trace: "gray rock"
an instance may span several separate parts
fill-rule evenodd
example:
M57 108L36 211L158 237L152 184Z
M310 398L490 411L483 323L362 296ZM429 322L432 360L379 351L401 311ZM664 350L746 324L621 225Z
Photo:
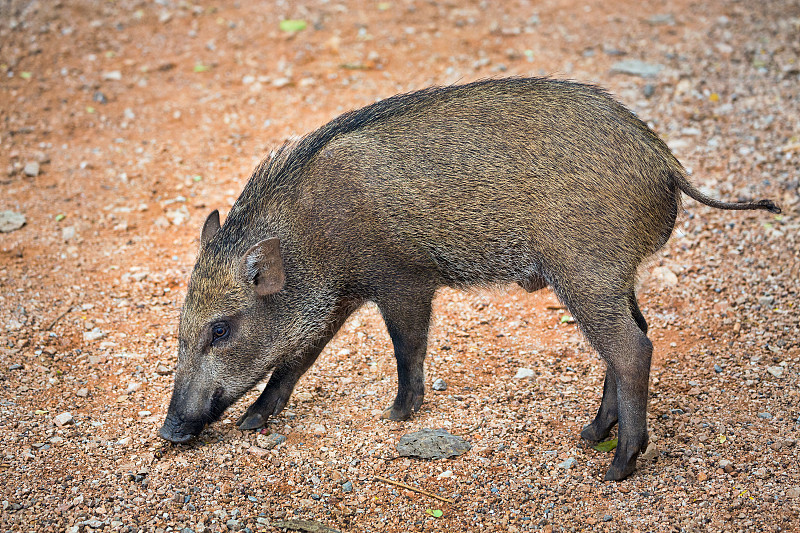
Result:
M73 416L68 412L64 412L54 417L53 421L54 421L56 425L60 427L70 424L74 422Z
M613 520L613 516L608 514L602 517L602 521L605 522L609 522Z
M723 371L722 367L719 365L718 364L714 364L714 371L717 373L722 373Z
M35 177L39 175L40 171L40 165L38 161L31 161L26 163L23 169L24 174L30 177Z
M786 497L789 499L800 499L800 486L796 486L790 488L786 490Z
M10 211L2 211L0 214L0 232L7 233L21 228L26 222L26 217L22 214Z
M759 304L763 307L768 307L772 305L774 301L774 297L772 296L763 296L758 298L758 300Z
M242 527L239 521L235 519L231 518L233 519L229 519L226 523L228 530L233 531L239 531Z
M773 416L771 413L765 412L760 412L762 413L758 413L758 417L762 419L766 419L768 420L773 418Z
M654 78L664 69L663 65L643 62L639 60L623 60L612 65L611 72L631 75L646 78Z
M674 16L670 13L664 14L656 14L648 18L647 21L649 24L654 26L659 25L670 25L670 26L675 24L675 20Z
M532 369L524 368L519 368L514 376L514 379L521 379L533 377L535 373Z
M425 459L441 459L460 455L471 449L471 445L461 437L453 435L442 429L433 429L425 428L419 431L402 436L396 446L398 453L405 457L417 457Z
M259 434L256 438L256 441L259 447L266 450L269 450L273 448L286 441L286 436L278 433L273 433L269 435L263 435Z
M558 467L567 470L571 468L576 464L576 460L574 457L570 457L558 465Z
M342 490L347 493L352 492L353 490L353 485L351 481L346 481L342 486Z
M767 372L776 378L781 378L784 372L784 368L780 366L771 366L767 367Z
M444 391L447 389L447 385L445 381L441 378L439 378L434 381L432 385L432 389L435 391Z

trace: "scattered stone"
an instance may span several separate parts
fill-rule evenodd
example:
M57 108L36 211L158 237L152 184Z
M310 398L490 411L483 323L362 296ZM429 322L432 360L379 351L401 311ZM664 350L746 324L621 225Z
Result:
M623 60L612 65L611 72L614 73L619 73L646 78L654 78L664 69L663 65L648 63L638 60Z
M265 450L270 450L274 448L282 443L286 441L286 436L278 433L273 433L269 435L257 434L256 441L259 447Z
M786 490L786 495L787 499L799 499L800 497L800 486L796 486Z
M521 379L530 378L534 376L535 376L535 372L531 369L525 368L519 368L514 376L514 379Z
M22 214L10 211L2 211L0 214L0 232L7 233L17 230L24 226L26 222L26 217Z
M76 396L82 398L87 398L89 394L89 392L88 388L83 387L85 388L81 388L76 391Z
M768 296L762 296L758 298L758 303L763 307L770 307L774 302L774 296L770 296L766 295Z
M152 413L151 411L147 410L140 410L142 411L138 411L138 415L140 418L144 418L149 417Z
M108 100L104 93L100 91L96 91L93 95L93 101L94 101L101 104L105 104L109 101Z
M664 14L657 14L653 15L646 20L649 24L654 26L659 25L675 25L675 20L674 16L670 13Z
M558 465L559 468L567 470L571 469L576 463L577 461L574 457L570 457Z
M326 433L326 429L324 425L317 423L315 423L311 425L311 429L314 435L318 435L319 436L323 435Z
M83 332L83 338L84 342L89 342L98 340L105 337L106 333L102 331L99 327L95 327L89 331Z
M122 79L122 75L120 71L118 70L113 70L115 71L110 71L104 72L102 76L103 80L110 81L118 81Z
M19 370L23 368L24 368L23 365L16 363L9 366L8 369L13 371L14 370Z
M656 459L660 454L658 448L655 443L655 442L650 441L645 451L641 456L641 459L648 461Z
M348 493L353 491L353 486L352 482L349 480L342 484L342 490L347 493Z
M320 522L309 520L290 519L288 520L279 520L272 522L271 527L279 529L284 529L296 531L303 531L309 533L340 533L340 531L330 527ZM279 511L273 514L276 515L281 513L281 517L286 515L284 512Z
M773 416L771 413L765 412L761 412L757 414L758 418L759 418L768 420L773 418Z
M707 474L703 473L705 472L700 472L697 476L697 480L700 482L706 481L708 478Z
M784 370L784 368L780 366L769 366L771 367L767 367L767 372L776 378L781 378L783 374Z
M601 520L604 522L609 522L613 520L613 516L609 514L605 515L604 515Z
M678 279L676 274L666 266L660 266L662 267L657 267L652 270L648 285L649 286L653 285L661 287L675 287L678 283Z
M65 241L69 241L75 238L76 232L76 230L74 226L68 226L63 228L62 229L62 239Z
M736 469L731 461L726 459L721 459L718 464L721 469L725 472L727 473L731 473Z
M655 93L656 88L654 84L650 83L649 83L644 86L643 91L643 95L647 98L651 98Z
M239 521L233 518L229 519L226 523L226 527L231 531L239 531L242 527Z
M26 163L23 169L23 173L27 176L32 177L37 177L40 172L40 165L38 161L31 161Z
M714 364L714 371L717 373L722 373L723 371L722 367L720 365L716 364Z
M170 375L173 371L173 369L162 364L158 364L156 368L156 373L163 376Z
M441 459L460 455L471 449L471 445L461 437L453 435L442 429L433 429L425 428L419 431L407 434L400 438L396 446L398 453L404 457L417 457L425 459Z
M74 422L73 416L68 412L64 412L54 417L53 421L58 427L62 427L66 425L73 424Z
M432 385L432 389L435 391L444 391L447 389L447 385L445 381L441 378L439 378L434 381Z

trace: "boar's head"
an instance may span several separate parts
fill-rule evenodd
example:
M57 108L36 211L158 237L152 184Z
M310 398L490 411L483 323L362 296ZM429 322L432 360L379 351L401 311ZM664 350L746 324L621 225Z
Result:
M160 437L173 442L185 442L200 433L205 425L218 419L225 409L245 394L275 366L278 355L287 351L281 347L286 341L287 331L280 331L280 325L291 328L291 320L281 320L287 304L280 294L284 286L285 274L277 238L265 238L242 253L236 253L230 241L239 241L238 236L221 235L218 211L214 211L207 219L202 231L200 253L192 274L180 318L178 362L175 373L174 388L165 422L159 431Z

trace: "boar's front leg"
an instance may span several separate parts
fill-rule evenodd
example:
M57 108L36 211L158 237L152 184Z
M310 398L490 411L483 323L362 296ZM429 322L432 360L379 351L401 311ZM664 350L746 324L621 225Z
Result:
M349 316L360 306L361 302L344 302L336 310L324 335L309 347L299 357L291 359L275 368L264 390L259 397L247 410L237 422L238 427L242 430L257 429L263 426L270 416L274 416L281 412L285 406L301 376L310 368L329 341L338 331Z
M433 294L434 291L418 291L403 294L401 298L395 294L393 298L377 302L381 311L394 347L398 373L398 393L392 405L382 414L381 418L399 421L408 419L412 414L420 409L424 396L424 360L427 348L427 340Z
M616 376L612 368L609 364L606 371L601 404L595 419L581 430L581 437L587 441L598 442L608 437L612 428L618 423L618 410L617 387Z

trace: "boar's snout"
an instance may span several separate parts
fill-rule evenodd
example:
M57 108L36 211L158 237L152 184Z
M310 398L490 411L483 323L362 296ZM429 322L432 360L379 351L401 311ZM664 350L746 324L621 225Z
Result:
M184 443L196 436L203 430L206 424L216 421L229 404L223 399L225 392L222 387L218 387L209 394L190 383L184 382L181 387L176 383L165 420L158 433L164 439L174 443Z
M188 421L181 419L177 414L169 413L158 433L160 437L174 443L183 443L188 441L198 434L204 429L205 424L202 420Z

